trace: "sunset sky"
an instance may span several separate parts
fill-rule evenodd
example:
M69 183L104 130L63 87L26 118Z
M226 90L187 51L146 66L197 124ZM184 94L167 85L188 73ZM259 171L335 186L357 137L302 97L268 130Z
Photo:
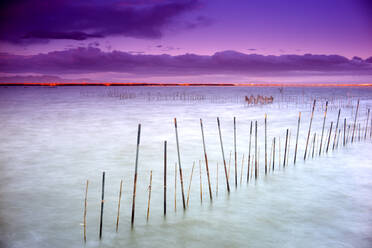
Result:
M53 1L33 0L4 0L0 6L0 82L43 81L134 82L166 82L170 83L185 82L213 83L226 82L372 82L372 0L236 0L232 1L214 0L187 1L147 0L57 0Z

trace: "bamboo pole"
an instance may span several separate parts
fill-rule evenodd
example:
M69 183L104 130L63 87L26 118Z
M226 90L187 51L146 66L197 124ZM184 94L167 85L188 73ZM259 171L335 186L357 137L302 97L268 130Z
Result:
M281 140L279 135L279 143L278 144L279 152L278 156L279 154L278 161L278 169L280 169L280 167L281 161L280 163L281 159L280 161L281 157L281 141L280 143Z
M288 143L287 153L286 164L288 167L288 161L290 153L290 149L291 137L291 130L289 130Z
M234 170L235 174L235 185L237 189L237 156L236 141L236 117L233 118L234 128L234 158L235 172Z
M220 142L222 155L223 159L225 174L226 180L226 184L228 193L230 193L229 179L227 173L226 162L224 153L222 137L220 126L220 122L218 117L217 116L217 121L219 133Z
M150 202L151 198L152 182L152 169L150 172L150 183L148 188L149 192L148 197L148 202L147 215L146 220L148 223L150 211Z
M353 143L354 139L354 135L356 126L357 117L359 106L359 100L358 98L357 106L356 110L354 123L352 137L351 143Z
M138 124L137 144L136 153L135 167L134 182L133 193L132 208L131 225L132 230L134 226L135 208L136 188L137 181L138 163L139 148L140 142L141 124Z
M272 170L274 173L275 165L275 143L276 137L274 137L273 140L273 153L272 166Z
M321 154L322 148L322 144L324 131L326 118L328 105L328 101L326 101L326 105L324 115L323 124L321 136L320 142L319 153L319 157Z
M199 177L200 181L199 179L200 183L200 198L202 204L202 193L203 195L202 186L202 173L201 166L201 162L199 159L199 170L200 174L199 172L200 179Z
M85 197L84 202L84 217L83 219L84 223L83 221L84 231L84 242L86 242L86 233L87 223L86 219L87 213L87 198L88 190L89 180L87 180L86 183Z
M335 148L335 144L337 135L337 130L338 128L340 115L341 109L339 109L338 114L338 115L335 132L333 145L332 150L336 149Z
M311 117L309 127L307 138L305 149L304 158L304 160L306 160L307 150L309 140L310 136L311 128L313 117L315 107L316 101L315 99L313 103L313 104Z
M103 220L103 216L104 200L104 194L105 178L105 172L103 172L102 177L102 189L101 202L100 219L99 237L99 239L102 239Z
M312 159L314 156L315 145L316 135L316 131L314 134L313 143L312 155Z
M240 186L242 183L243 174L244 160L244 152L242 158L241 172L240 181Z
M163 204L164 212L164 216L166 216L166 207L167 185L167 141L164 141L164 183L163 181L164 187Z
M184 211L186 209L185 198L184 191L183 178L182 171L181 160L180 156L179 143L177 127L177 121L175 117L174 119L175 128L176 140L177 147L178 161L179 172L180 178L181 187L182 199L183 207Z
M265 176L267 173L267 115L265 112L264 126L265 124Z
M175 177L174 184L175 182L174 186L175 190L174 191L174 209L176 213L177 209L177 163L175 163Z
M343 142L343 146L347 145L346 144L346 118L344 118L344 127Z
M285 148L284 155L283 164L283 168L285 168L286 162L287 151L288 139L289 129L286 130L286 135Z
M370 109L368 109L367 113L367 117L365 131L364 139L366 140L367 136L368 123L369 119Z
M203 126L202 121L202 119L200 119L201 130L202 136L202 140L204 153L206 169L208 182L209 190L210 199L212 202L212 191L211 187L210 178L208 162L207 154L206 149L204 134Z
M272 161L273 147L273 140L271 143L270 155L269 158L268 168L269 166L268 170L270 173Z
M329 133L327 144L326 151L327 154L328 152L329 146L332 130L333 123L331 120L331 123Z
M257 121L255 121L255 180L257 180L258 172L257 156Z
M251 120L250 125L250 131L249 146L248 161L248 165L247 180L247 184L249 180L250 165L251 161L251 146L252 130L253 123Z
M191 174L190 179L188 190L187 197L187 208L189 205L189 201L191 186L193 173L195 165L195 160L193 163L192 170Z
M122 186L123 180L121 180L120 183L119 197L118 202L117 218L116 225L116 232L118 232L119 221L120 213L121 195L122 197Z
M299 112L298 123L297 127L296 142L295 148L294 159L294 164L296 164L297 151L298 147L298 140L300 127L301 113L302 112Z

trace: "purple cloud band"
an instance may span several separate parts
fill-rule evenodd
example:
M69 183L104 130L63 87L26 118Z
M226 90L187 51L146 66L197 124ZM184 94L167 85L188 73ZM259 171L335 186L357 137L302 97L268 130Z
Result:
M307 74L313 73L354 75L355 74L372 75L372 57L365 60L358 58L349 59L345 57L337 55L314 55L310 54L300 55L285 55L275 56L271 55L267 56L255 54L246 54L233 51L225 51L216 53L210 56L203 55L189 54L174 56L164 54L162 55L154 55L134 54L119 51L105 52L97 48L91 47L87 47L27 56L18 55L14 55L6 53L0 54L0 72L9 73L71 74L105 72L112 72L127 73L135 75L160 75L164 76L230 74L258 75L279 74L285 74L289 75L298 73Z

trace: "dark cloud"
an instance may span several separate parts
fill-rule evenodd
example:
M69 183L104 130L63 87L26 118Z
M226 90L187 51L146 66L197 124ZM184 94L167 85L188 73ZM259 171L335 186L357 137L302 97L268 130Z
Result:
M15 55L4 53L0 54L0 72L11 73L18 73L63 74L71 74L105 72L109 72L128 73L134 75L159 75L168 76L220 74L269 75L314 74L334 75L338 74L351 75L355 74L372 75L372 65L369 60L356 60L337 55L314 55L310 54L300 55L285 55L275 56L271 55L267 56L255 54L246 54L233 51L225 51L216 53L210 56L203 55L189 54L174 56L165 54L161 55L154 55L134 54L119 51L105 52L95 47L86 47L29 56Z
M0 83L41 83L62 82L66 83L73 82L95 82L91 80L86 78L74 79L67 79L52 75L26 75L24 76L18 75L14 76L8 76L0 77Z
M165 27L172 22L174 18L182 14L195 8L198 4L198 0L191 0L141 1L133 5L133 1L105 0L107 1L65 0L48 1L42 0L15 0L2 3L0 11L0 39L14 43L27 42L41 42L46 40L55 39L85 40L91 38L99 38L114 35L119 35L140 38L157 38L161 37Z

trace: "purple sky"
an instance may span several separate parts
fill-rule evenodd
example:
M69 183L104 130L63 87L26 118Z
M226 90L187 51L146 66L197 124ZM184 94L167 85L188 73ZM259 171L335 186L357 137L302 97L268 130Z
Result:
M4 0L0 7L0 82L15 77L20 80L57 78L77 80L82 78L98 81L125 82L129 81L148 82L332 82L372 82L372 0L236 0L232 1L212 0L171 1L163 0L58 0L54 1L32 0Z

